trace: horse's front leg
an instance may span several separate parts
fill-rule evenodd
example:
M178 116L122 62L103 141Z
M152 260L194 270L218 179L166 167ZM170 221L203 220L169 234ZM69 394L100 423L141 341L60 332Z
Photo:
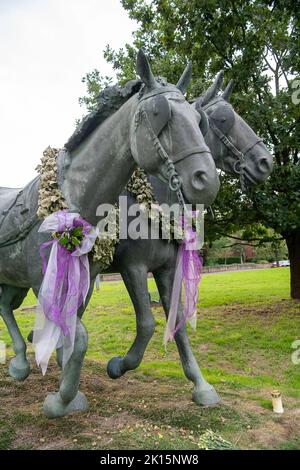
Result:
M88 305L94 290L94 283L92 280L90 287L84 304L82 304L78 311L77 315L81 320L87 306ZM56 361L58 366L62 369L63 352L63 348L61 347L56 349ZM33 336L33 331L32 334Z
M0 314L4 321L12 340L15 357L11 359L9 366L9 373L11 377L17 380L22 381L26 379L30 372L30 365L27 359L26 352L26 344L22 336L14 316L13 310L19 307L26 296L28 291L28 289L17 288L12 286L2 285L0 295Z
M88 409L88 403L84 394L79 391L79 387L80 375L85 355L87 350L88 340L87 332L79 317L77 317L77 321L74 346L73 352L69 360L62 371L59 391L48 395L45 400L43 408L45 415L50 418L55 418L64 416L75 411L84 411Z
M136 317L136 336L133 344L127 353L124 357L118 356L111 359L108 364L107 368L107 372L110 377L114 379L118 378L123 375L126 371L136 369L140 364L143 358L145 350L155 330L155 321L151 309L148 291L148 285L147 281L148 275L147 270L145 266L128 266L121 272L123 279L135 309Z
M202 374L192 351L186 329L186 325L183 325L175 336L175 340L180 356L183 369L186 376L194 384L193 399L198 405L213 405L219 403L220 399L214 387L205 380ZM170 308L171 297L174 274L174 266L170 266L169 268L160 269L153 273L159 292L166 316L167 316ZM177 324L182 316L183 310L181 305L180 305L177 317Z

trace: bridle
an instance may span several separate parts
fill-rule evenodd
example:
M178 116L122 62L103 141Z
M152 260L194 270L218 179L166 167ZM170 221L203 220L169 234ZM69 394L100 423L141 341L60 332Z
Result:
M245 166L246 154L258 143L263 141L259 138L256 139L240 151L223 132L218 128L208 114L207 117L209 124L209 128L215 133L218 138L225 146L236 158L233 168L234 172L239 175L239 178L242 191L245 191L246 189L244 182ZM220 96L217 99L209 103L203 107L204 111L221 100Z
M163 162L163 164L167 178L161 175L157 177L167 184L170 191L176 194L179 204L185 212L187 210L182 190L182 180L175 167L177 163L196 153L206 153L209 151L206 145L204 146L197 146L178 153L171 159L162 145L151 124L146 111L141 104L136 117L136 125L140 124L141 120L143 119L149 133L155 151ZM140 102L159 94L165 93L169 91L175 92L174 88L168 87L162 87L162 89L155 90L140 99Z

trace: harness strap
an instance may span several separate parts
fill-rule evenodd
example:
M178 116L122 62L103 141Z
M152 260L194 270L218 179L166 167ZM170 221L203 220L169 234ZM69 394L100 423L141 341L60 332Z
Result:
M167 92L171 92L180 94L180 91L177 89L173 87L167 86L162 86L162 87L154 89L153 91L148 93L143 96L139 97L139 102L141 102L149 98L157 95L166 93Z
M221 142L242 162L244 161L244 152L239 151L234 145L213 122L209 117L209 126L218 137ZM255 145L254 143L253 146Z
M237 159L233 166L234 172L239 175L239 178L242 191L245 191L245 186L243 177L244 171L245 157L244 152L239 151L229 139L225 135L213 122L208 116L209 121L209 125L212 130L217 136L222 143L231 151L231 153L237 157ZM255 145L255 142L251 147Z
M6 247L14 244L26 238L28 234L32 229L39 221L35 213L35 215L27 219L16 229L14 229L4 235L0 235L0 248ZM20 190L14 200L10 205L3 213L3 219L1 220L0 227L1 228L3 224L6 217L12 208L17 204L19 197L23 194L23 190Z
M237 157L237 159L233 166L234 172L239 175L240 182L241 188L244 192L245 188L244 180L243 178L245 162L245 157L246 153L250 151L257 143L262 142L262 138L258 138L253 142L252 142L241 151L238 150L235 146L213 122L208 116L209 121L209 125L212 130L217 136L222 143L228 148L231 153Z
M8 234L4 237L0 237L0 248L6 247L14 244L26 238L29 233L35 225L36 225L40 222L36 215L23 222L25 223L18 227L19 228L18 232L14 231Z
M243 149L241 151L237 149L233 143L229 139L214 123L211 118L207 115L209 122L209 126L219 139L231 152L231 153L237 157L237 161L235 163L233 168L235 173L239 174L242 190L244 187L244 183L243 178L245 157L246 153L250 151L256 144L262 142L262 138L258 138L253 142L252 142ZM203 107L204 111L215 104L221 101L223 99L219 96Z
M247 144L249 145L247 146L241 151L244 155L249 151L258 143L262 142L264 141L260 138L257 138L254 142L254 143Z
M204 153L209 152L208 148L203 146L198 146L194 147L190 148L192 149L185 150L175 155L172 160L173 163L177 163L181 161L187 157L194 154L199 153Z
M0 229L3 224L7 214L8 214L10 210L14 207L18 200L21 195L22 195L23 191L22 188L17 194L13 201L8 208L3 211L2 213L3 217L1 221L0 222Z
M170 190L176 192L177 197L180 205L186 210L184 198L181 189L182 185L182 181L175 168L174 162L170 159L167 153L161 144L152 127L147 115L146 111L142 108L140 111L141 115L145 118L145 122L148 129L155 149L157 153L163 161L165 165L168 178L165 182L167 182L169 186ZM188 152L181 160L186 157L190 155ZM161 174L159 178L163 180L163 176Z

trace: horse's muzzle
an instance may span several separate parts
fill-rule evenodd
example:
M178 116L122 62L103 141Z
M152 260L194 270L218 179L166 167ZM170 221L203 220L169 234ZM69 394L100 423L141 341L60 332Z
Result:
M210 153L201 153L201 161L197 160L197 164L193 165L194 167L191 171L191 175L188 181L183 180L183 191L186 199L192 204L201 204L208 206L214 202L220 187L219 179L214 162Z

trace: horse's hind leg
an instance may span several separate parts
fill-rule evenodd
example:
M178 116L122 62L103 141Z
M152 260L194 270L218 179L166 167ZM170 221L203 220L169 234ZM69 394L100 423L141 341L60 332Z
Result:
M110 360L107 366L107 372L110 377L114 379L118 378L126 372L126 371L136 369L141 362L146 348L154 332L155 326L155 321L152 313L149 299L147 279L147 269L144 267L133 267L127 266L125 271L121 273L127 289L135 309L136 317L136 336L133 344L130 349L124 357L115 357Z
M9 367L9 372L12 378L22 381L26 379L30 372L30 365L26 356L26 344L22 336L13 314L13 310L19 307L22 303L27 294L28 289L17 288L11 286L3 285L1 286L0 301L0 313L7 327L13 343L13 348L16 355L10 362Z
M184 372L187 378L193 382L195 387L193 393L193 400L200 405L211 405L216 404L221 400L213 386L208 383L204 378L202 374L192 351L187 334L186 326L185 325L175 334L175 340L181 360ZM174 276L174 267L161 269L153 273L160 295L166 316L168 316L170 305L172 289L172 283ZM182 316L182 305L181 305L178 312L177 323Z

